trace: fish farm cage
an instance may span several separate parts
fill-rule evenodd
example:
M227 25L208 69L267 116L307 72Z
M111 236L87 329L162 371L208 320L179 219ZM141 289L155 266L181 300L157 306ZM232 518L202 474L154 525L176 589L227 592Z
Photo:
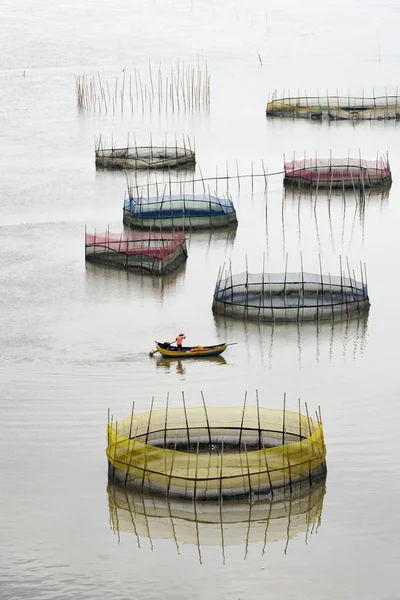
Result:
M196 163L194 151L187 147L169 146L128 146L125 148L105 148L100 140L95 150L95 159L96 167L114 169L160 169L177 168L181 166L188 167L194 167Z
M392 181L390 165L387 156L374 160L368 160L350 157L341 159L329 158L325 159L313 158L306 158L284 163L284 186L337 189L354 188L390 187Z
M210 229L214 228L236 226L237 222L236 211L232 200L228 194L221 196L212 195L208 192L194 193L193 181L176 183L168 182L164 184L156 184L151 186L129 187L129 197L125 199L123 211L123 222L130 227L148 229ZM152 196L149 188L154 188Z
M276 98L275 92L272 100L267 103L266 112L267 116L299 118L321 119L325 116L333 120L384 120L400 118L400 95L388 95L375 97L330 95L324 96L304 96Z
M118 267L158 275L166 275L178 268L188 258L185 236L183 232L164 233L160 232L135 232L116 234L108 232L102 233L89 233L85 232L85 259L108 266Z
M179 553L179 544L197 546L200 563L202 559L201 551L203 547L220 546L223 553L225 547L243 545L247 554L248 544L263 542L262 554L268 543L285 540L285 551L290 540L301 533L306 533L306 539L317 530L321 521L325 488L325 478L311 484L305 480L293 485L291 490L285 488L279 497L258 496L250 498L201 502L132 490L109 483L107 490L111 527L120 537L121 533L135 534L139 548L143 539L149 539L152 545L155 540L173 540Z
M248 271L232 275L232 269L220 269L215 288L212 308L215 313L230 317L268 322L283 321L313 321L346 318L368 310L370 305L366 280L366 273L360 264L361 282L357 281L354 273L345 278L340 267L340 276L317 274L304 272L264 273L253 274Z
M248 406L245 402L242 408L215 407L187 408L170 408L153 410L153 402L149 413L133 414L123 421L115 422L109 420L107 430L107 453L110 482L151 492L203 500L268 493L272 495L279 489L292 486L302 480L311 482L326 475L325 448L321 416L316 412L316 420L299 413L284 410L268 409L258 406Z

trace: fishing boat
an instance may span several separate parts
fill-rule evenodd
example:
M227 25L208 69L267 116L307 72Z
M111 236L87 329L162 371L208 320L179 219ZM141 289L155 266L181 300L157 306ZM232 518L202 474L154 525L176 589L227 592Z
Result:
M161 343L156 341L155 343L158 351L163 356L168 357L191 358L207 357L220 355L228 348L226 343L209 346L182 346L181 348L173 347L168 343Z

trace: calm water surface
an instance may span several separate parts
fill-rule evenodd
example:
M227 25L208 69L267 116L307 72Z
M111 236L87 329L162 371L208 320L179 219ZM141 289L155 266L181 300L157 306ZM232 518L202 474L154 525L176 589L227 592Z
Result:
M52 3L48 1L6 0L0 8L0 190L0 382L0 462L1 484L0 598L10 600L22 598L207 598L306 598L317 592L321 598L395 598L398 594L400 470L398 464L398 291L400 154L397 123L317 123L264 119L268 93L284 89L362 94L396 92L400 62L398 46L400 11L395 1L284 2L272 7L260 1L172 0ZM209 405L241 405L246 389L254 402L256 388L264 406L280 407L286 390L289 408L296 409L299 396L314 410L321 404L328 452L328 479L318 498L318 516L309 508L288 519L287 512L268 521L272 533L261 537L257 526L266 528L267 514L248 536L238 524L236 537L201 544L201 552L180 520L174 539L151 514L151 536L142 520L139 534L125 524L124 497L119 499L120 532L116 531L112 489L107 491L107 468L104 450L108 407L118 420L128 416L134 399L138 410L147 410L154 394L156 406L163 407L169 391L172 404L179 405L183 390L191 407L199 405L202 390ZM394 182L389 195L370 194L362 206L357 198L313 198L283 191L281 174L269 179L267 192L262 179L230 182L229 190L237 208L239 224L236 232L195 233L188 236L189 259L178 272L161 280L84 264L84 228L121 232L125 176L121 173L95 172L93 139L100 134L124 146L128 132L143 143L188 135L195 139L197 158L196 176L235 173L237 160L241 174L262 172L262 159L269 172L282 171L283 155L353 156L373 157L388 150ZM367 263L371 308L367 317L349 322L274 326L226 320L211 313L212 295L219 267L231 259L234 272L244 271L247 258L250 271L283 272L287 255L289 272L300 268L300 251L307 271L319 270L319 254L325 272L337 273L340 253L357 271L360 260ZM211 110L192 113L138 110L112 115L77 110L74 75L100 73L111 81L136 67L146 79L149 59L166 72L179 61L187 65L207 64L211 77ZM155 338L171 341L181 329L190 343L236 342L220 360L188 363L147 356ZM228 191L220 181L218 192Z

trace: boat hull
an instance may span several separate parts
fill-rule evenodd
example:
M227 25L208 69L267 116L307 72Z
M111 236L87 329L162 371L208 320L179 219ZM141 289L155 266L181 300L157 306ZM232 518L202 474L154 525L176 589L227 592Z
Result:
M227 344L222 344L214 346L205 347L201 348L195 347L183 347L182 350L172 349L167 349L162 347L157 344L157 349L161 355L166 357L183 358L197 358L215 356L222 354L226 350Z

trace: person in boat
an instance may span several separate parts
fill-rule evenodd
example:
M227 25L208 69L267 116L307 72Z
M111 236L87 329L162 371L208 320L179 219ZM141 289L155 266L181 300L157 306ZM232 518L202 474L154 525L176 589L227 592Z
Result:
M182 350L182 343L185 338L185 335L182 333L180 333L176 338L176 342L177 348L178 350Z

